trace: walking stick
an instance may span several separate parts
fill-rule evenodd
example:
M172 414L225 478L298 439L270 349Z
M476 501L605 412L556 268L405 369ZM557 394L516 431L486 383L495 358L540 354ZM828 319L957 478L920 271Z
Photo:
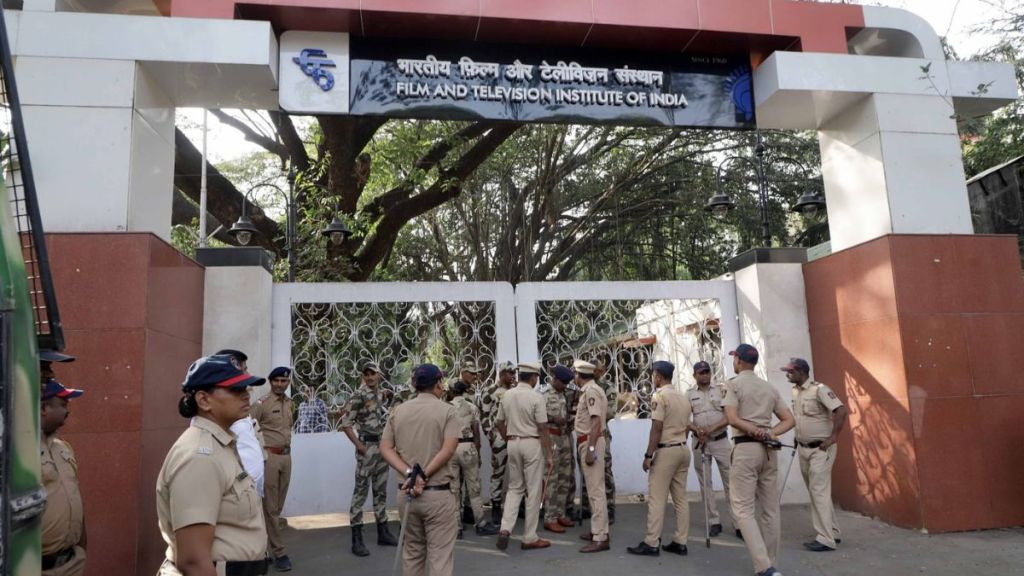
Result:
M702 442L698 442L696 448L701 451L701 464L702 470L701 485L701 491L704 508L704 521L706 547L710 549L711 545L710 535L709 518L710 514L709 509L709 504L707 495L708 489L707 483L709 478L709 469L708 464L710 457L706 449L706 443Z
M400 576L399 568L404 549L404 544L407 531L407 519L413 498L413 494L412 490L415 485L417 477L422 474L425 479L425 474L419 464L415 464L412 475L407 481L409 487L406 493L406 504L404 512L402 514L396 554L392 572L392 576Z
M792 468L793 462L796 458L797 450L797 445L795 441L791 448L792 448L790 461L787 467L787 470L782 484L780 488L779 501L779 505L781 506L785 488ZM785 447L790 448L790 446L779 443L778 446L780 448Z
M406 504L404 512L402 514L401 522L399 530L399 535L396 554L392 572L393 576L400 576L399 568L403 554L407 523L406 525L407 518L413 497L412 497L411 491L406 494Z

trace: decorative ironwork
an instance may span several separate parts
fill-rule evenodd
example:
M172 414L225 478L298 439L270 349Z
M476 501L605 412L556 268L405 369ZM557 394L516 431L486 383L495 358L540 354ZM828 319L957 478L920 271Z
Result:
M682 390L694 384L688 367L700 360L708 361L715 369L717 379L722 377L722 343L720 331L720 305L716 299L686 299L682 300L555 300L538 302L536 308L538 348L542 361L546 367L562 364L570 365L574 359L584 359L605 367L604 381L612 381L618 393L616 412L617 417L648 418L653 385L650 378L652 362L656 360L670 360L677 366L674 384Z
M496 367L495 303L487 301L443 302L394 302L298 303L292 305L291 347L298 401L305 400L301 392L308 385L313 396L323 400L330 415L330 430L338 430L341 410L350 395L360 384L360 371L368 361L377 364L383 375L382 386L393 394L409 386L413 367L424 362L436 363L447 374L452 374L462 362L473 361L482 368L480 389L494 380Z

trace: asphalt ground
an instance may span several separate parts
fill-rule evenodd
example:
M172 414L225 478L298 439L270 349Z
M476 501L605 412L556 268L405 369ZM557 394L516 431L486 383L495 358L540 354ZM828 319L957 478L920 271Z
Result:
M906 575L1024 575L1024 528L935 535L897 528L867 517L839 511L843 542L835 552L806 552L801 543L813 539L809 508L805 505L785 505L782 512L783 537L777 567L785 576ZM519 547L522 525L520 520L507 551L501 552L494 547L495 537L478 537L467 524L464 539L456 542L455 573L461 575L487 574L497 576L529 574L535 576L670 575L704 576L749 575L754 573L744 543L736 537L727 517L723 517L725 530L721 536L712 539L711 549L705 548L702 504L691 494L691 525L687 557L662 552L658 558L632 556L624 550L642 540L645 527L646 504L618 503L616 523L611 528L611 551L581 555L579 534L587 531L588 523L559 535L541 530L541 537L552 541L552 548L523 552ZM391 576L396 547L377 547L375 526L365 526L366 543L372 555L358 559L350 551L351 537L346 515L335 515L290 518L284 535L295 574L315 576L358 574L365 576ZM667 543L674 530L674 516L667 510L663 537ZM392 519L397 519L397 511L390 511Z

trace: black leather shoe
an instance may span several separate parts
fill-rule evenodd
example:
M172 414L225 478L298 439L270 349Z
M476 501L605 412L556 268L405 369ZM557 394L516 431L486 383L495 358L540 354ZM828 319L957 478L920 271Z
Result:
M815 552L830 552L835 550L835 549L816 541L812 541L810 542L805 542L803 545L807 550Z
M736 529L735 532L736 537L742 540L744 539L742 535L742 533L740 529Z
M496 548L502 551L506 550L508 546L510 538L510 533L506 531L500 532L496 541Z
M275 559L274 562L275 570L281 572L292 571L292 563L287 555L284 555Z
M631 554L645 556L659 556L660 550L656 547L648 545L642 541L635 547L627 547L627 552Z
M713 524L709 529L709 536L714 537L719 536L722 532L722 524Z
M487 536L499 534L500 528L488 522L484 522L486 523L478 524L475 528L476 534L482 536Z
M676 542L672 542L669 544L661 546L664 551L674 553L685 557L688 553L687 545L682 545Z

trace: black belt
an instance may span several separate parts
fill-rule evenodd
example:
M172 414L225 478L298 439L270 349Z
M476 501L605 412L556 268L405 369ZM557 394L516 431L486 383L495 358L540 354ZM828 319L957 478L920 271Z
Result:
M381 434L361 434L359 437L360 441L365 442L375 443L379 443L381 438Z
M675 443L659 443L657 446L658 449L673 447L682 446L685 444L681 442L677 442Z
M225 572L226 576L261 576L267 574L267 560L258 560L254 561L225 561Z
M761 443L761 441L753 437L747 436L738 436L733 438L734 444L753 443Z
M423 490L428 491L443 491L451 489L451 483L444 483L446 484L434 485L429 485L424 487Z
M708 438L707 442L708 441L717 441L728 437L727 431L723 431L718 434L718 435Z
M819 440L808 442L796 442L799 446L807 448L816 448L820 447L823 443L823 441Z
M457 441L460 443L469 443L474 441L474 439L472 438L461 438Z
M42 570L51 570L65 564L74 558L75 554L74 546L52 554L42 556Z

